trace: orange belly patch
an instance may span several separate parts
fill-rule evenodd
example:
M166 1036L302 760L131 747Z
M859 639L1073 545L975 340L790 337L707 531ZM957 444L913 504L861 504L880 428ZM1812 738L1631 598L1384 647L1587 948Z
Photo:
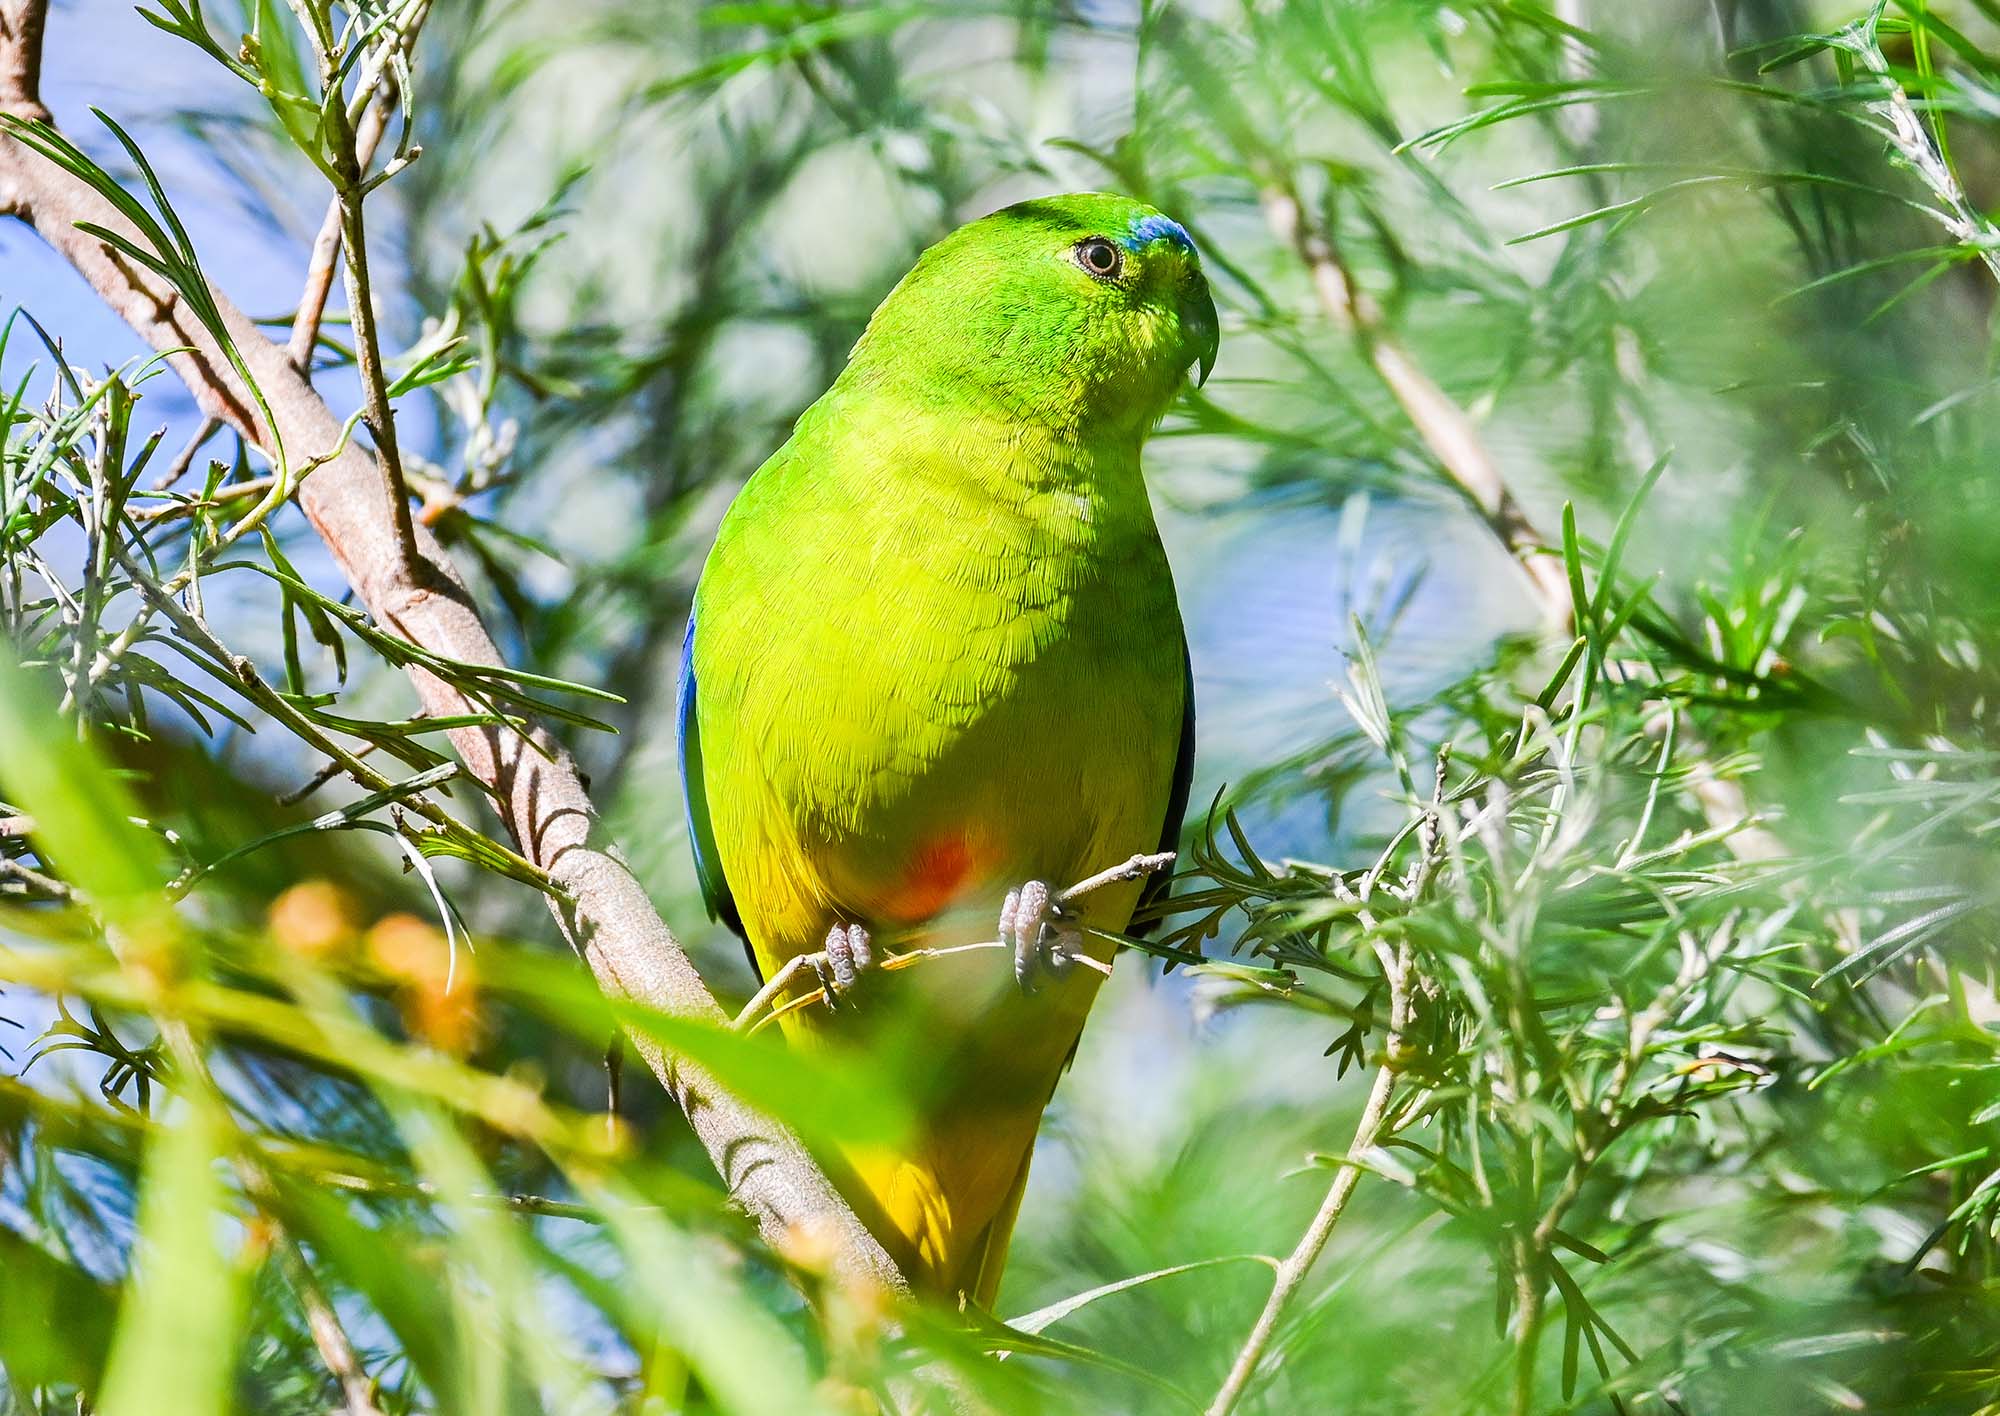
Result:
M971 843L961 834L928 841L914 853L897 891L887 906L897 923L916 923L937 915L958 901L962 889L972 879L978 861Z

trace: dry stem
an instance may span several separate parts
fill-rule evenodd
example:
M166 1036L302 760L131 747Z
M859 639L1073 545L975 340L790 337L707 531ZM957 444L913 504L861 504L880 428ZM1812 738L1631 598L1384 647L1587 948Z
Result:
M1270 229L1297 252L1310 272L1318 299L1329 318L1352 334L1431 452L1528 575L1547 622L1556 630L1567 630L1575 617L1565 568L1509 489L1470 417L1430 376L1389 330L1377 303L1359 287L1330 237L1307 219L1296 194L1288 184L1273 183L1261 194Z

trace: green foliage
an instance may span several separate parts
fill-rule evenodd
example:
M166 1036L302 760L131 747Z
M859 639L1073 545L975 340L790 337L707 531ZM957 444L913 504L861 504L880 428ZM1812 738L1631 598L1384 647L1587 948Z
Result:
M0 1084L0 1399L10 1411L786 1411L931 1406L940 1363L1002 1410L1199 1410L1237 1359L1287 1254L1318 1258L1249 1361L1243 1410L1979 1411L2000 1408L2000 1044L1992 829L2000 817L2000 526L1991 334L2000 228L2000 10L1982 0L1742 5L1301 0L1239 7L403 5L157 2L155 62L228 68L243 100L193 128L220 165L279 150L309 208L337 189L396 219L409 265L377 299L402 351L322 332L312 370L327 390L386 369L417 512L452 549L519 671L466 665L418 650L352 605L290 499L302 476L206 426L147 431L162 365L90 366L23 312L0 339L0 1017L32 1024ZM699 918L668 745L681 613L722 500L833 375L872 304L929 240L1016 195L1112 186L1175 213L1200 241L1226 326L1217 378L1179 403L1148 454L1190 606L1212 595L1214 529L1248 517L1253 548L1316 516L1329 530L1311 566L1259 562L1271 601L1227 606L1196 639L1205 787L1159 927L1125 956L1053 1113L1003 1303L1022 1318L918 1311L885 1343L882 1296L843 1282L809 1237L781 1256L758 1245L664 1096L599 1061L622 1025L699 1062L817 1143L893 1136L903 1120L854 1063L614 1007L547 940L546 877L497 835L436 733L534 717L570 732L620 837L677 927ZM146 238L120 252L168 281L228 346L154 136L107 122L126 181L83 134L7 130L112 198ZM1400 371L1414 367L1460 409L1569 587L1574 629L1528 631L1538 607ZM1272 733L1222 695L1233 677L1271 691L1302 663L1315 682L1311 720ZM412 713L405 671L450 681L477 709L449 722ZM396 104L392 150L351 171L353 133L379 90ZM1285 619L1285 604L1339 593L1337 646ZM730 941L706 937L704 972L740 986ZM1458 600L1426 589L1480 555Z

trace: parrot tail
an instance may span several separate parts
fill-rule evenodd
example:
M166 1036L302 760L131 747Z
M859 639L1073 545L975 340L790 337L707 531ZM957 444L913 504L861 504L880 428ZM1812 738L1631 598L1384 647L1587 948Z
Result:
M991 1311L996 1300L1013 1230L1017 1221L1028 1178L1032 1153L1032 1148L1023 1155L1013 1182L999 1209L969 1256L970 1266L959 1280L959 1290L968 1293L981 1307Z
M990 1310L998 1291L1010 1239L1019 1213L1031 1163L1038 1110L996 1127L989 1116L978 1146L965 1146L963 1135L933 1135L931 1143L900 1152L852 1152L847 1156L857 1209L919 1291L952 1301L962 1294Z

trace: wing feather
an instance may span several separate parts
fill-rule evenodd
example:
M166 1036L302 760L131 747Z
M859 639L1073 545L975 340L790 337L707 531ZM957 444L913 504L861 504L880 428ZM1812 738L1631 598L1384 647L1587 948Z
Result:
M696 707L697 689L694 661L696 618L691 607L683 647L677 709L680 765L690 843L705 906L711 919L719 919L747 943L747 936L721 864L708 809ZM752 953L752 968L757 967Z
M1183 631L1184 697L1182 721L1174 775L1158 850L1162 852L1176 850L1181 833L1192 784L1195 747L1195 707L1191 660ZM1138 900L1140 909L1165 898L1170 889L1170 872L1162 872L1150 877ZM1156 921L1131 928L1128 932L1142 938L1156 926Z

